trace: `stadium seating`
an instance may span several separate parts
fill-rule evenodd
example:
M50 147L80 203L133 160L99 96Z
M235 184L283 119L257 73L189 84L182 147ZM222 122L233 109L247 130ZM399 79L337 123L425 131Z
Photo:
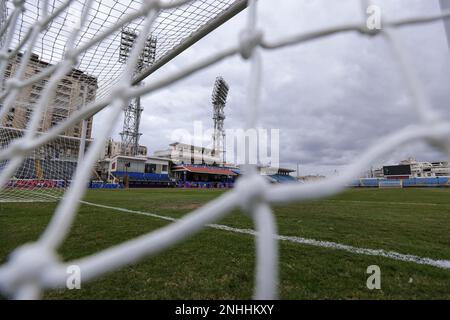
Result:
M275 174L277 175L273 175L267 176L271 182L278 183L282 183L297 182L296 178L293 177L289 175L283 175Z
M33 159L25 159L22 164L16 172L16 173L15 177L19 179L36 179L37 177L36 171L35 168L35 160Z
M57 160L51 159L53 160L41 160L40 163L43 173L43 179L52 179L71 180L74 173L76 169L77 163L78 162L72 161Z
M76 168L77 162L73 161L67 161L51 159L52 160L45 160L25 159L21 165L16 172L15 177L18 179L29 179L62 180L71 180ZM42 173L38 174L38 169Z
M125 172L119 171L112 174L117 178L122 178L126 176L127 174L131 181L141 181L162 182L171 182L171 180L168 174L143 173L133 172Z
M378 187L379 185L379 180L381 179L360 179L360 186L363 187Z
M361 187L361 182L358 178L358 180L355 180L349 183L348 186L349 187Z
M402 186L405 187L446 187L450 186L450 177L432 177L428 178L418 178L402 179ZM362 178L364 179L354 180L347 186L352 187L378 187L380 182L388 180L389 179L367 178Z
M89 186L89 188L94 189L119 189L123 188L123 185L119 184L108 183L98 182L91 182Z
M203 189L216 188L222 189L229 188L233 188L235 183L231 182L208 182L188 181L180 181L175 185L179 188L199 188Z

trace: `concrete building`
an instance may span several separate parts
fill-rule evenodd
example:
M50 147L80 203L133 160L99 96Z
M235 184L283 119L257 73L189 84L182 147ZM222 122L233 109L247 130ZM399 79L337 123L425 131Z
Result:
M220 155L215 155L212 149L201 147L191 145L177 142L170 144L168 149L154 152L154 156L162 158L166 158L171 160L175 165L185 164L204 165L222 165L222 159Z
M160 182L169 182L170 161L166 159L154 157L134 157L118 155L111 158L106 158L99 160L96 171L97 175L102 181L109 182L123 182L125 176L130 176L130 181L137 183L144 187L144 182L151 186L156 186Z
M97 88L97 79L77 69L73 69L70 73L63 78L58 84L56 90L50 96L46 103L46 111L41 122L39 130L45 131L67 118L76 111L85 105L95 100ZM49 77L45 78L21 90L13 107L1 123L2 128L11 128L21 130L26 128L31 116L33 109L41 96L45 87L48 83ZM25 79L29 78L41 72L52 65L40 59L38 55L32 54L30 61L25 72ZM5 77L7 79L13 76L19 67L22 56L22 54L18 54L15 58L10 60L6 68ZM80 138L82 130L82 121L64 132L63 136ZM91 140L92 126L92 117L87 120L86 138Z
M450 176L450 169L449 162L447 161L430 162L418 161L414 158L410 158L402 161L395 165L387 165L380 168L370 170L367 178L379 178L398 179L421 178L426 178L445 177Z
M100 156L101 159L110 158L112 158L119 155L122 155L122 149L121 142L117 141L112 140L114 139L109 139L105 145L103 152ZM146 157L148 153L148 150L146 146L144 146L140 145L138 149L138 157L141 156ZM126 152L127 155L130 152Z
M410 159L400 161L399 165L403 165L410 166L411 170L411 178L430 177L450 176L450 169L448 161L432 162L422 162L418 161L414 158L408 158Z
M82 133L85 127L86 148L91 141L92 123L92 118L88 118L85 122L81 121L66 130L56 138L34 150L22 163L14 173L13 178L25 180L32 184L34 180L46 180L49 185L59 184L66 185L66 181L71 180L79 159ZM37 134L47 131L69 117L78 110L96 99L97 89L97 79L77 69L73 69L57 83L54 91L45 100L45 107ZM24 135L32 115L48 83L50 76L48 76L21 89L9 111L0 122L0 149ZM33 54L25 69L24 79L28 79L46 70L51 65L40 59L38 55ZM5 80L11 79L17 72L23 56L21 52L8 61L5 72ZM0 171L4 165L4 164L0 164ZM0 109L4 107L0 102Z

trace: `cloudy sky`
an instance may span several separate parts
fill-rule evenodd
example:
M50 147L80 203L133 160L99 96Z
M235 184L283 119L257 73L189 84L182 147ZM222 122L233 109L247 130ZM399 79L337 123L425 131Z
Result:
M346 33L275 51L262 51L264 67L259 127L280 130L280 160L282 165L294 168L300 163L301 174L321 174L330 175L348 165L370 146L387 135L415 121L409 97L391 52L381 37L369 38L353 33ZM227 105L225 128L243 128L250 65L239 57L233 57L186 79L143 98L144 109L141 125L142 136L141 143L147 146L150 154L157 150L165 149L172 142L174 130L183 129L193 132L194 121L202 121L204 128L213 127L212 116L211 93L216 76L222 75L230 85L229 101ZM259 5L259 23L267 39L275 39L300 32L305 32L348 22L362 21L363 17L358 0L288 0L278 1L260 0ZM450 113L447 103L450 99L450 55L442 22L401 28L397 32L407 50L410 62L414 66L433 105L447 119ZM149 83L183 68L194 62L237 43L239 34L246 22L246 12L244 11L175 59L145 81ZM386 0L374 2L381 6L384 19L390 19L435 13L439 11L439 0ZM441 160L447 157L419 142L408 146L404 146L375 163L394 163L411 156L427 161ZM101 114L95 117L94 128L101 125ZM122 122L117 125L114 137L118 140Z

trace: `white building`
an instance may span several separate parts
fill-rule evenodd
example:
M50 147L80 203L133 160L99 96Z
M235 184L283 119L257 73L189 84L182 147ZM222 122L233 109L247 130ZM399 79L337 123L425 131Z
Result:
M450 176L450 170L449 163L446 161L442 161L444 162L435 162L431 163L432 167L431 168L432 173L437 177L444 176Z
M434 162L422 162L418 161L414 158L410 158L402 161L398 165L410 165L411 169L411 178L429 177L450 176L450 169L448 161Z
M154 156L159 158L163 158L170 159L175 165L184 164L209 165L218 165L222 164L222 160L220 154L215 154L212 149L201 147L191 145L177 142L170 144L168 149L154 152Z
M115 182L115 173L121 173L125 172L134 173L143 173L141 174L150 173L163 174L168 175L170 167L169 168L170 161L168 159L153 157L134 157L117 155L111 158L106 158L99 161L97 168L97 175L101 177L103 181Z
M120 155L121 155L121 142L117 141L114 141L114 140L110 138L105 145L105 147L100 157L101 159L110 158ZM138 151L138 156L147 156L148 151L146 146L139 146Z
M389 166L385 166L381 168L373 169L369 172L369 178L384 178L388 177L405 179L403 178L429 178L446 176L450 176L450 167L448 161L430 162L426 162L418 161L414 158L408 158L410 159L403 160L398 163L398 165Z

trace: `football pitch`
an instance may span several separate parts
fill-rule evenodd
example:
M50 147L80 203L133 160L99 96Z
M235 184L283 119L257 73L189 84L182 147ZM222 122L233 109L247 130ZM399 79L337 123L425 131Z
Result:
M330 199L277 206L273 207L278 226L280 255L280 299L450 299L450 189L353 189ZM80 290L48 290L43 298L50 299L250 299L253 293L255 260L254 237L249 230L253 228L251 219L240 211L236 211L216 224L232 227L226 230L208 227L172 248L137 264L112 273L90 283L83 283ZM220 190L149 189L145 190L90 190L84 200L89 202L132 210L125 212L83 204L70 233L59 253L63 260L71 260L91 254L162 227L173 222L141 213L145 212L171 218L179 218L222 194ZM9 253L18 246L37 239L51 218L56 203L0 203L0 263L5 262ZM381 273L381 290L369 290L366 285L367 268L372 265L380 266Z

